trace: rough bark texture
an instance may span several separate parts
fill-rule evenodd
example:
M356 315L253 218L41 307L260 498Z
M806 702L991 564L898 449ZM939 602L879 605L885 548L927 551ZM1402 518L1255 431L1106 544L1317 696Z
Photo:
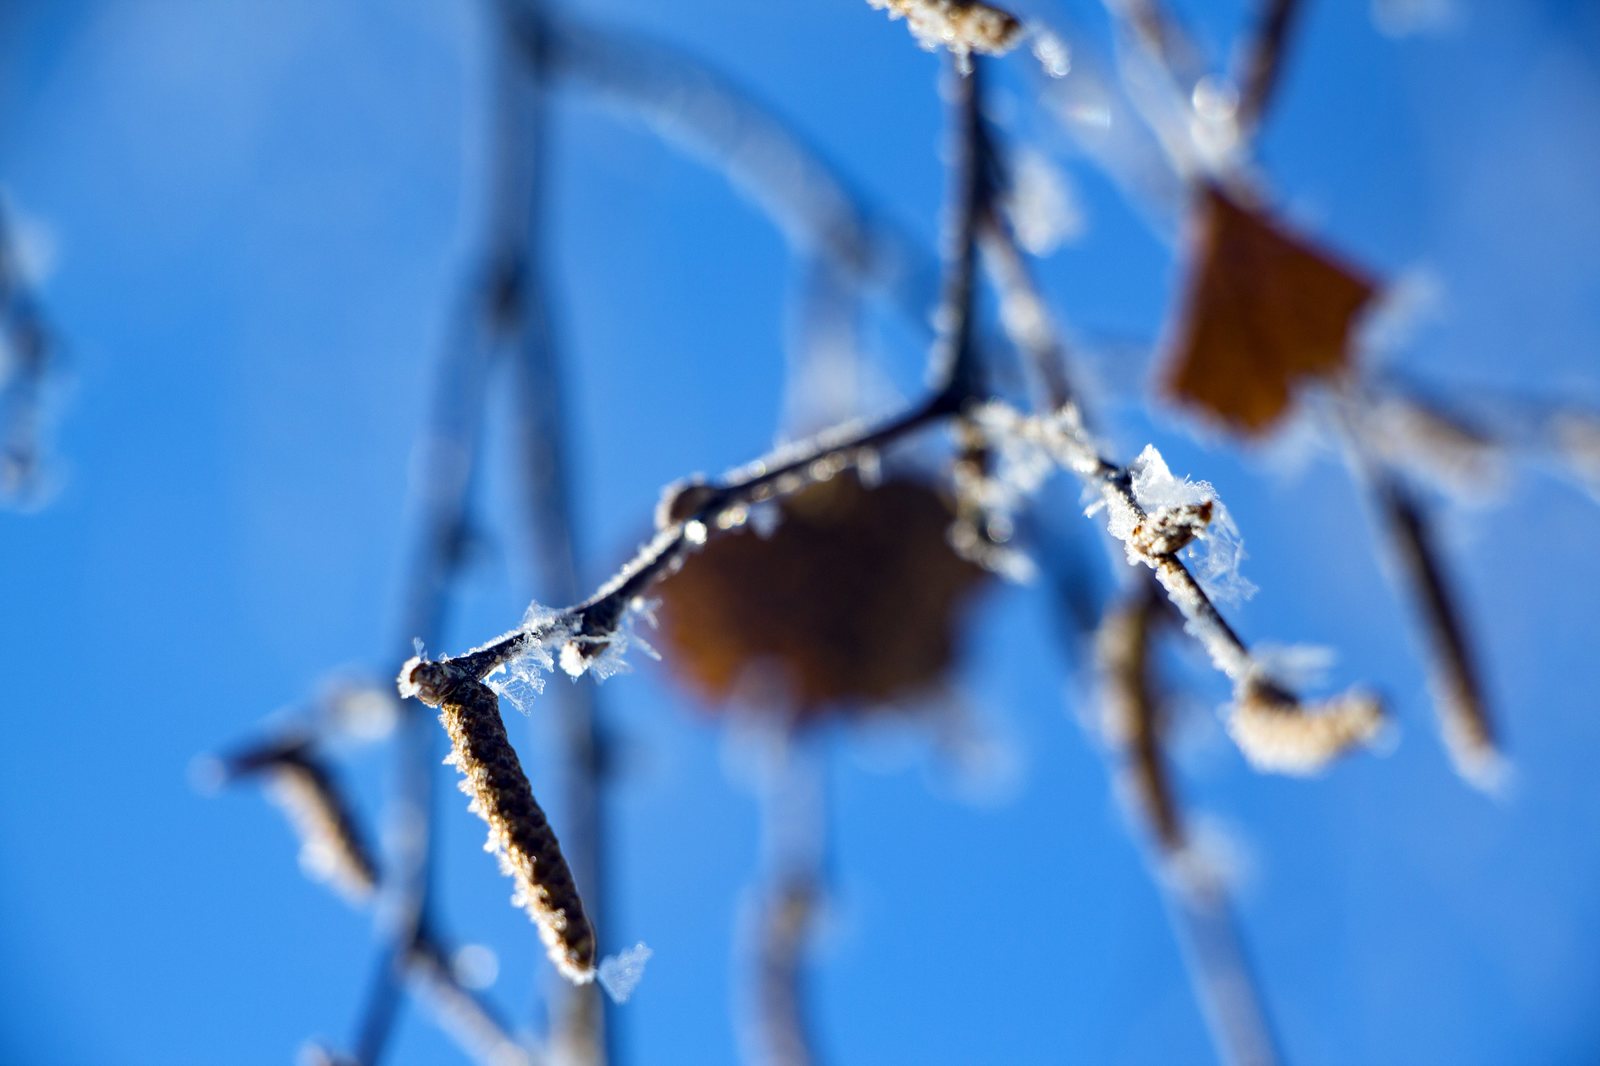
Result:
M465 777L461 787L472 799L471 809L489 824L490 846L501 856L503 869L517 883L516 903L526 909L538 926L553 962L569 980L586 983L595 975L595 937L565 858L505 732L496 695L480 681L463 678L448 687L440 703L440 716L454 748L451 760Z

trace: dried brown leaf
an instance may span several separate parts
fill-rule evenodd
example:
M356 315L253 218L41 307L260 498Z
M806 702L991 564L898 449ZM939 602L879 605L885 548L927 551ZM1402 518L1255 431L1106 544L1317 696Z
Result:
M665 661L687 682L714 703L726 700L749 671L772 668L785 695L785 709L807 717L838 705L868 706L932 687L953 661L958 610L985 573L956 555L946 542L953 511L934 489L917 480L896 477L870 490L852 473L807 488L781 503L782 521L769 537L747 530L719 537L662 585L661 636L670 652Z
M1216 187L1206 185L1201 194L1198 234L1192 258L1189 288L1180 318L1164 387L1171 396L1207 412L1237 432L1256 436L1272 428L1290 409L1294 391L1304 379L1334 377L1349 364L1351 331L1356 317L1377 292L1373 282L1361 272L1287 228L1269 214Z

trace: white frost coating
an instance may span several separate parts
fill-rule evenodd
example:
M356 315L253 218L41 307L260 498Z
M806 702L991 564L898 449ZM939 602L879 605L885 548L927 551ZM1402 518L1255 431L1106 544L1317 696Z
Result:
M1244 691L1241 695L1227 724L1229 734L1252 765L1258 769L1290 774L1309 775L1319 772L1336 757L1354 746L1370 743L1384 726L1382 708L1374 698L1360 693L1350 693L1309 709L1261 692Z
M526 611L519 631L527 636L517 653L499 665L484 678L485 683L498 695L506 699L523 714L529 713L529 703L544 690L545 677L555 666L554 649L567 639L567 629L559 622L560 612L533 602Z
M655 611L660 601L635 597L628 605L615 630L601 638L577 638L565 633L558 660L562 670L574 679L591 673L597 681L604 681L615 675L632 671L624 656L630 649L635 648L652 659L660 660L660 654L637 633L636 621L642 620L654 629L656 624Z
M1055 34L1034 25L1031 29L1033 40L1032 52L1048 76L1057 79L1065 77L1071 70L1071 51L1067 42Z
M1056 462L1037 435L1028 431L1033 420L1004 404L992 403L978 407L971 419L983 433L997 461L984 489L985 496L979 502L989 509L1008 514L1027 498L1035 494L1055 468Z
M943 47L962 59L972 52L1000 55L1010 50L1021 37L1021 26L1009 13L976 0L867 0L873 7L887 10L891 19L904 18L914 38L928 52ZM963 73L970 69L964 65Z
M1550 419L1549 432L1557 457L1581 483L1591 496L1600 501L1600 418L1575 410L1559 412Z
M768 539L775 534L782 523L782 511L775 502L769 500L752 505L749 509L749 526L761 539Z
M1027 252L1035 256L1048 256L1063 245L1080 238L1084 231L1084 216L1073 189L1064 173L1046 156L1037 150L1023 149L1015 153L1011 170L1011 183L1004 205L1018 240Z
M602 959L598 967L598 980L613 1002L621 1004L627 1001L642 979L646 964L654 952L642 941L630 948Z
M1394 38L1413 36L1442 34L1454 29L1460 24L1461 18L1457 0L1371 0L1372 20L1381 34Z
M1361 315L1357 324L1356 348L1372 360L1379 360L1413 346L1419 333L1443 320L1448 310L1446 287L1438 272L1431 266L1424 264L1407 268L1392 282L1381 290L1377 298Z
M1325 685L1337 661L1337 652L1328 646L1307 644L1278 644L1263 642L1254 645L1253 656L1260 673L1294 689L1314 689Z
M1254 594L1256 587L1238 573L1244 554L1238 530L1211 484L1174 476L1155 447L1149 444L1129 467L1133 492L1148 520L1158 524L1192 522L1185 513L1209 506L1209 519L1198 518L1193 544L1183 550L1193 574L1213 600L1233 604ZM1131 508L1111 502L1107 529L1127 546L1130 562L1145 562L1135 544L1134 528L1140 520Z
M1025 554L1006 544L1015 525L1014 516L1059 466L1082 474L1095 469L1098 457L1083 442L1086 438L1074 408L1068 406L1047 414L1029 416L1000 401L981 405L968 415L971 425L978 430L991 454L991 468L980 476L964 478L957 490L980 510L991 542L977 561L1013 581L1025 583L1036 577L1036 567Z

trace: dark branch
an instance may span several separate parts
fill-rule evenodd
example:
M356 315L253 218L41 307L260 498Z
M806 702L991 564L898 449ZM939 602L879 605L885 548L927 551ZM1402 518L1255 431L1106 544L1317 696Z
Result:
M1239 92L1236 119L1241 139L1250 141L1261 124L1280 86L1284 58L1302 5L1299 0L1260 0L1260 10L1255 27L1244 43L1234 79Z

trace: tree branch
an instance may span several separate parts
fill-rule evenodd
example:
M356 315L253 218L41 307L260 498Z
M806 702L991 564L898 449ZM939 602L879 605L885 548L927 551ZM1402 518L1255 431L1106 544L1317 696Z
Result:
M1300 0L1259 0L1260 9L1255 27L1244 42L1234 78L1239 93L1235 119L1241 140L1248 142L1253 139L1280 85L1283 60L1302 7Z
M1236 708L1230 727L1236 742L1258 767L1297 771L1313 768L1356 743L1370 739L1382 722L1382 708L1374 698L1349 694L1318 707L1308 704L1272 676L1230 625L1178 554L1199 532L1209 517L1149 514L1134 491L1133 471L1105 457L1088 431L1078 401L1061 367L1049 365L1063 351L1012 231L1001 216L992 213L984 229L984 247L1002 290L1002 302L1024 310L1002 317L1015 346L1035 368L1033 376L1057 403L1048 418L1007 416L1008 430L1047 450L1102 500L1115 517L1120 510L1129 560L1147 565L1185 621L1185 630L1205 648L1216 668L1232 681ZM1185 530L1172 526L1199 520L1199 525Z

